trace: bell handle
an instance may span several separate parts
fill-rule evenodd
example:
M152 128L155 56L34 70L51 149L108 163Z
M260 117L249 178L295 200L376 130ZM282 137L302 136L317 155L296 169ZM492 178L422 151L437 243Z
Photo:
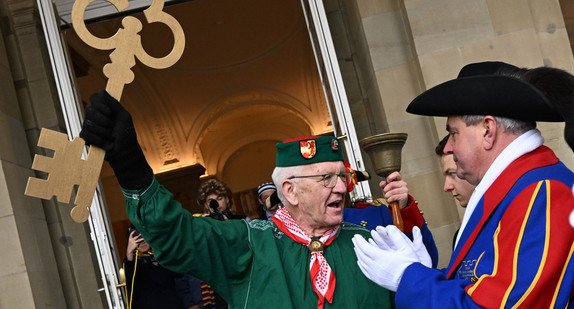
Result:
M390 203L392 217L393 219L393 223L400 231L404 233L405 232L403 219L401 214L400 212L400 208L398 204L399 203L395 201Z

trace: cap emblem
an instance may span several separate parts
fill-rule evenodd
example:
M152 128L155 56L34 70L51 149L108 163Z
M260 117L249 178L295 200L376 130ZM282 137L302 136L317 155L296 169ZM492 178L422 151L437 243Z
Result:
M316 154L316 145L315 140L307 140L303 141L300 141L300 152L303 157L307 159L309 159L313 158Z
M335 138L331 140L331 149L334 151L338 151L339 149L339 141Z

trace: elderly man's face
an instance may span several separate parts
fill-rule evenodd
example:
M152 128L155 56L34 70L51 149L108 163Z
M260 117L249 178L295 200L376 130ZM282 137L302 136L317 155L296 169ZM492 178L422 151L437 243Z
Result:
M300 178L296 183L296 192L299 202L296 209L297 214L294 217L303 229L319 230L336 226L342 222L343 211L346 194L346 183L337 176L336 185L332 188L325 188L322 177L314 177L310 178ZM330 173L341 174L345 172L345 167L342 161L336 162L324 162L308 165L303 169L302 174L296 176L309 175L318 175Z
M445 180L443 190L452 194L455 199L457 199L462 207L466 207L472 194L474 190L475 186L471 184L467 181L459 178L456 174L457 168L452 154L446 154L441 156L441 165L443 173Z
M447 120L447 129L450 135L444 150L445 154L453 154L453 158L457 166L456 173L458 177L465 180L474 185L478 184L483 175L480 175L481 166L483 159L482 143L484 130L480 124L476 125L467 126L461 118L457 116L449 116Z

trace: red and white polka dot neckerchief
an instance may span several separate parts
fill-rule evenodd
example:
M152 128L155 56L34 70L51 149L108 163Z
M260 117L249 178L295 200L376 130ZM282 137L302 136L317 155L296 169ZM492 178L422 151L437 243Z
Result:
M310 266L310 275L314 290L317 294L319 299L317 307L322 309L324 304L325 297L329 303L332 303L336 280L331 268L323 255L324 247L330 245L339 231L339 226L327 230L319 240L313 239L306 233L301 228L293 219L289 213L285 208L280 208L272 219L280 230L285 233L288 237L297 242L308 247L311 253Z

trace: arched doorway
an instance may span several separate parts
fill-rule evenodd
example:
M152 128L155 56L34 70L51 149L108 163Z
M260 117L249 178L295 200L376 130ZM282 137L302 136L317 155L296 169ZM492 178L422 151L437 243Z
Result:
M120 101L132 113L142 147L158 178L166 176L181 187L186 177L198 178L205 170L205 176L222 178L242 192L252 190L270 174L268 165L254 173L248 173L242 170L256 162L272 162L274 157L270 145L285 139L304 135L331 134L337 121L328 107L325 84L321 78L309 36L306 17L300 3L253 0L239 3L226 0L214 1L179 1L164 9L181 22L187 37L185 56L169 70L153 70L140 64L133 68L136 78L133 83L125 87ZM84 106L88 104L90 94L104 88L107 81L100 70L108 60L109 52L94 50L79 40L71 28L64 26L64 37L80 99ZM128 223L125 214L123 199L112 171L105 165L101 175L106 206L116 239L118 253L122 256L125 231ZM173 40L161 25L150 24L141 31L143 45L149 54L158 57L170 49ZM125 14L95 18L88 27L92 33L101 37L108 37L116 32ZM236 174L249 175L248 179L236 181ZM193 203L193 193L184 192L189 203ZM143 21L140 11L128 12ZM193 191L196 185L193 181L188 187ZM351 134L338 130L348 138ZM187 190L184 185L178 193Z

